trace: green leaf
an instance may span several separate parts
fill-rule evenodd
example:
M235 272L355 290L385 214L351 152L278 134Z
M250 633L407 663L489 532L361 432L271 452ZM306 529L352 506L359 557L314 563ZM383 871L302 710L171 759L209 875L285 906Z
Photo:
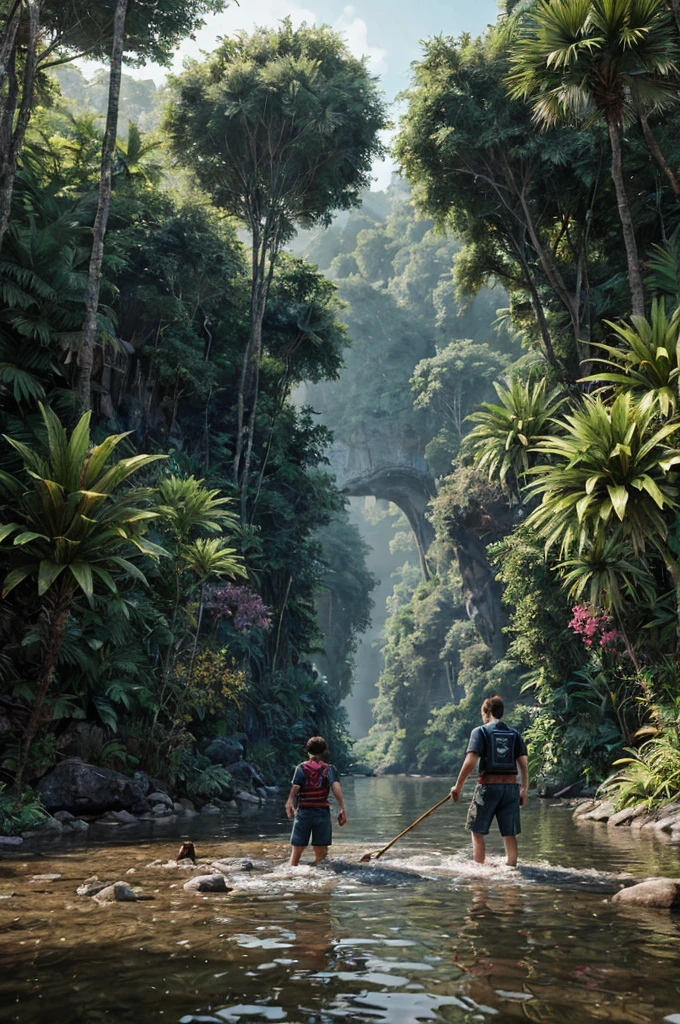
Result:
M614 510L620 521L624 519L629 497L629 493L626 487L621 485L615 486L611 485L607 485L607 490L609 494Z
M48 590L64 569L66 565L56 563L43 559L40 563L38 577L38 595L43 596Z
M69 568L73 576L91 604L94 598L93 581L93 574L90 565L82 561L69 562Z
M2 598L6 597L11 591L25 579L33 574L35 570L34 565L28 565L16 568L9 572L5 579L2 592Z

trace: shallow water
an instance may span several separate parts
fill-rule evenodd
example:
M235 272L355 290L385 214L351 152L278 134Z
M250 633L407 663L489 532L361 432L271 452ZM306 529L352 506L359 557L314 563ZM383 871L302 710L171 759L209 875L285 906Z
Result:
M430 779L344 779L350 822L336 831L331 863L322 869L285 867L288 824L279 805L244 815L194 819L189 830L201 862L229 858L230 894L193 894L181 888L195 869L170 865L188 824L91 828L87 841L58 838L0 860L0 1020L28 1022L219 1022L306 1024L414 1024L418 1021L583 1024L604 1021L651 1024L680 1014L680 914L616 910L607 899L621 886L620 874L680 876L680 848L652 836L586 822L573 824L569 810L534 800L524 814L520 870L502 867L500 839L492 837L489 863L480 869L470 862L463 806L445 805L377 862L361 866L360 855L381 845L446 793L446 781ZM154 900L101 906L74 890L93 873L104 881L127 880ZM254 870L242 871L244 857L252 862Z

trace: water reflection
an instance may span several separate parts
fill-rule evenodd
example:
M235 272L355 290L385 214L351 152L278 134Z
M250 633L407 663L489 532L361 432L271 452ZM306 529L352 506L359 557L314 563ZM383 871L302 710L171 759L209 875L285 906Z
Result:
M645 835L617 832L610 847L604 827L575 828L567 811L534 804L525 817L520 871L507 871L494 856L482 869L471 864L460 812L445 807L395 851L392 859L361 867L361 852L379 845L435 801L446 780L349 780L350 824L332 853L340 862L323 869L285 867L287 825L276 808L242 821L199 822L192 834L200 858L232 857L226 864L234 894L186 894L182 886L192 869L166 866L177 850L176 837L151 842L148 833L136 833L125 846L93 843L73 850L54 843L33 857L0 860L0 1019L32 1023L112 1021L259 1022L415 1024L419 1021L578 1024L604 1021L652 1024L680 1011L680 932L677 916L616 910L606 899L617 887L617 875L624 867L641 876L653 873L678 874L677 851ZM102 907L74 893L79 883L94 872L106 880L127 879L155 898L150 902ZM255 863L252 872L240 870L243 856Z

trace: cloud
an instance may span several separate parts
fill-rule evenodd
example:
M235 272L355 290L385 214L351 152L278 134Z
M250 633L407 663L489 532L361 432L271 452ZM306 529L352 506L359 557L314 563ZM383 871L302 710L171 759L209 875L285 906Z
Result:
M359 57L366 57L369 69L375 74L385 75L388 70L388 65L386 60L387 52L384 48L368 44L368 24L358 15L354 6L346 6L341 16L334 23L333 28L344 36L347 44L352 53Z

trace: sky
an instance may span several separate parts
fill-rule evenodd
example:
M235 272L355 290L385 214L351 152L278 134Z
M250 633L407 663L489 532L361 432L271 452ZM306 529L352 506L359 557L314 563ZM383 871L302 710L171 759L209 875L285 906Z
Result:
M288 15L296 26L303 22L330 25L342 34L353 54L367 57L370 70L380 78L386 97L390 101L409 84L409 66L421 53L420 41L439 34L456 36L463 32L478 34L497 18L498 8L496 0L365 0L355 6L339 0L240 0L239 5L233 4L222 13L208 18L194 40L186 40L177 51L173 70L180 70L185 57L201 58L201 51L208 52L215 48L218 38L242 30L251 31L255 25L273 26ZM139 78L152 78L161 86L167 71L153 64L141 69L126 69L127 73ZM386 188L392 171L392 162L388 160L374 166L375 188ZM92 73L96 66L82 61L80 65L86 74Z

